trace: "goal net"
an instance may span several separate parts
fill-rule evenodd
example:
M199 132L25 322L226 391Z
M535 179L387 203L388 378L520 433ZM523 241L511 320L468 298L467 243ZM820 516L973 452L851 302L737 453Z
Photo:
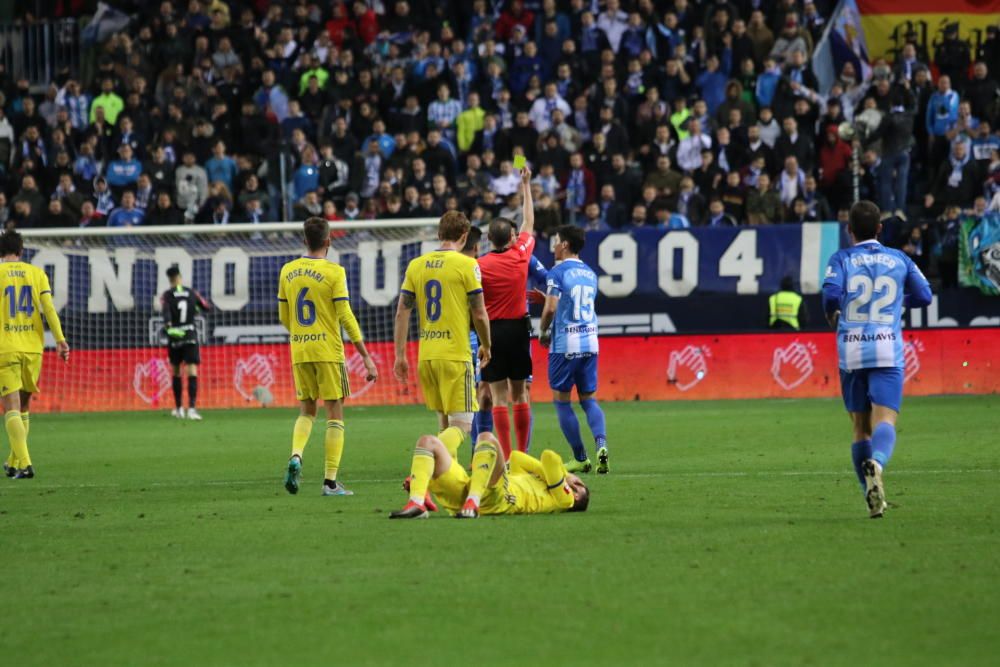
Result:
M286 332L277 318L277 281L281 265L303 253L300 223L273 223L252 225L186 226L152 228L25 231L25 260L47 271L53 288L53 298L72 350L70 365L64 365L54 354L54 341L48 332L39 395L32 404L47 411L104 411L172 408L171 374L159 298L169 285L166 270L174 265L180 269L185 285L197 289L214 307L195 321L201 349L198 407L217 408L296 405ZM406 387L392 378L394 305L405 269L411 259L436 247L436 220L415 220L333 223L330 259L346 267L352 305L381 376L377 383L366 383L363 364L344 334L353 404L409 404L420 400L414 376ZM410 343L411 362L415 362L416 344Z

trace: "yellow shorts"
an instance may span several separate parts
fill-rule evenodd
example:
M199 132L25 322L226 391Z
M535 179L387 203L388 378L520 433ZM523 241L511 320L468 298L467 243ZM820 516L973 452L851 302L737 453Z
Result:
M350 396L350 388L348 375L345 364L340 362L304 362L293 364L293 376L298 400L312 400L321 399L325 401L341 400Z
M22 391L36 394L39 390L37 385L42 365L42 354L11 352L9 353L0 353L0 396L5 396L16 391Z
M447 472L431 481L429 489L433 494L438 504L444 509L453 513L457 513L463 505L467 495L470 481L470 477L465 469L456 459L452 458L451 467Z
M474 380L474 369L471 362L432 359L418 361L418 374L426 406L430 410L448 414L466 412L474 412L478 410Z

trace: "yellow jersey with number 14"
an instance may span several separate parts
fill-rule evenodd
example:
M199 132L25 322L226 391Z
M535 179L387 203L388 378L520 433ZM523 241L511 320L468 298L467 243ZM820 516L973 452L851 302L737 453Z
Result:
M60 322L52 303L51 296L52 292L47 274L41 269L25 262L0 262L0 353L16 352L42 354L44 346L43 312L56 341L64 340Z
M418 257L409 263L401 289L402 293L414 296L419 317L419 360L447 360L469 362L471 358L469 296L482 292L481 276L479 266L476 260L453 250L437 250Z
M323 259L302 257L286 263L282 268L279 277L278 300L289 309L288 324L292 363L319 362L344 362L345 358L340 319L337 312L336 302L349 300L345 269L341 266Z

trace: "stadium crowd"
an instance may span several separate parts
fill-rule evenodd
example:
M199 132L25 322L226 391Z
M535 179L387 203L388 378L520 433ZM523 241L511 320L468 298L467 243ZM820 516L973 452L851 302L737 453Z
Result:
M128 0L112 3L127 12L128 27L97 46L97 58L84 76L61 72L43 94L33 95L28 82L0 74L0 224L19 227L255 222L284 219L281 182L291 194L294 220L317 214L331 220L436 216L449 209L463 209L477 225L497 215L516 217L520 206L514 156L525 155L535 174L536 228L543 237L565 221L592 229L760 224L842 219L853 197L852 148L836 131L844 121L855 124L861 157L860 193L894 215L893 239L924 267L933 252L945 269L957 255L957 219L1000 203L1000 154L997 27L991 27L974 53L952 25L944 29L932 62L915 34L891 60L877 59L868 78L847 62L829 91L820 91L810 62L834 4L833 0L478 0L268 1L262 0Z

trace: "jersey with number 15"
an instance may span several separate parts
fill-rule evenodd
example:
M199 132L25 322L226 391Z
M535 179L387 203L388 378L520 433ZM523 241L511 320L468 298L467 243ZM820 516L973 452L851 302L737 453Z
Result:
M598 279L594 271L579 259L571 258L560 263L548 272L547 281L547 295L559 297L551 335L551 353L572 355L579 354L598 354L598 325L594 304L597 293Z
M419 360L447 360L469 362L471 356L469 295L482 293L480 268L476 260L453 250L437 250L418 257L409 263L400 292L415 297L419 320Z
M828 313L840 310L837 328L838 352L840 368L848 371L871 368L904 367L904 356L902 332L902 307L921 307L931 302L931 289L926 279L910 258L902 251L885 247L873 239L836 252L830 259L823 284L824 309Z
M278 300L288 304L289 312L288 320L291 346L292 363L319 362L345 362L344 349L341 333L341 324L336 311L336 302L349 299L345 269L339 265L323 259L302 257L284 264L279 274Z

